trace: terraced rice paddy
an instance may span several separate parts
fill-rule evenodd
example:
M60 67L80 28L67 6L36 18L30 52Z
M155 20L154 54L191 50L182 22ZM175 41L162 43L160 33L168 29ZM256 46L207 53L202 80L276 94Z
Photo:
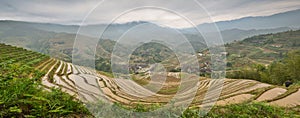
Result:
M64 91L72 95L76 95L80 99L84 101L95 101L99 99L104 100L108 100L112 102L116 102L121 103L127 105L138 104L149 104L156 103L167 104L174 96L174 94L162 94L153 92L143 87L132 80L124 79L111 78L101 74L92 69L85 67L74 65L66 62L55 60L55 62L50 69L48 73L55 71L55 73L53 76L53 82L49 81L47 74L43 79L44 86L61 88ZM263 101L270 102L270 104L282 106L291 106L300 105L298 97L300 95L299 91L286 96L281 99L275 100L276 97L288 91L284 88L282 88L271 85L258 82L253 80L233 79L225 79L223 86L216 87L215 90L222 89L222 91L218 100L216 103L218 105L222 105L239 103L247 101ZM201 107L203 103L208 103L205 101L203 101L208 89L211 84L220 80L205 79L201 79L199 82L199 87L192 103L192 106ZM189 94L188 90L187 92L179 97L181 99L188 99L183 96ZM294 99L294 102L286 102L289 101L293 101L290 99ZM59 66L54 71L55 66Z
M39 70L46 72L45 76L40 81L47 91L52 87L59 88L63 91L71 95L73 95L84 102L89 101L96 101L99 99L106 101L117 102L125 105L142 104L150 104L155 103L168 104L175 95L175 93L167 94L164 91L156 92L149 90L138 84L134 80L113 78L106 76L90 68L74 65L70 63L58 60L45 55L23 49L5 45L0 43L0 63L18 63L22 65L29 65ZM194 96L192 96L193 100L191 106L200 107L205 103L209 103L209 101L203 101L210 85L221 81L225 84L221 86L216 86L213 90L222 90L222 91L216 105L222 105L240 103L246 101L264 101L273 105L277 105L287 107L291 107L300 105L300 89L297 88L292 91L288 88L284 88L258 82L253 80L233 79L216 80L212 79L199 79L198 88ZM191 91L188 87L186 91L177 96L179 100L183 100L189 99ZM177 86L180 79L175 80L177 81L171 81L166 83L162 86L171 85L163 89L173 89ZM169 74L175 78L179 76L178 72ZM211 91L212 96L213 95L218 93L214 91Z
M49 56L43 55L39 53L31 51L26 50L26 49L14 47L9 45L1 44L0 45L0 63L16 63L22 65L26 65L24 64L31 66L36 66L41 64L39 63L46 61L50 59Z

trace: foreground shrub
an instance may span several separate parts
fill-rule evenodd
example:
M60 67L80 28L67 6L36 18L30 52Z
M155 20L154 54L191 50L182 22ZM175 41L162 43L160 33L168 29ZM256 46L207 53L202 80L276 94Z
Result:
M80 116L78 117L85 116L90 116L88 111L81 102L77 101L74 97L67 94L57 89L52 89L49 91L44 90L44 89L38 80L38 78L41 78L44 74L30 67L26 66L22 66L8 63L0 65L1 70L0 71L0 117L63 117Z

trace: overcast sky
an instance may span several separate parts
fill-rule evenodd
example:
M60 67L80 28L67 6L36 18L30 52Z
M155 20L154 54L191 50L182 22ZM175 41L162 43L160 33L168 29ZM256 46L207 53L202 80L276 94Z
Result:
M24 21L41 22L65 24L81 24L84 18L88 16L83 24L111 23L114 18L117 18L115 22L120 23L143 20L152 22L167 26L180 28L189 26L187 22L183 17L188 17L195 24L199 24L208 22L212 22L236 19L249 16L264 16L293 10L300 9L300 0L198 0L198 2L191 0L123 0L51 0L0 0L0 20L13 20ZM143 9L143 6L149 6L161 8L162 9L155 9L147 7ZM131 11L121 16L121 13L131 9ZM199 8L203 10L207 12L200 11ZM134 9L139 7L142 9ZM195 8L197 4L198 8ZM169 11L175 11L173 13ZM175 14L175 12L180 14Z

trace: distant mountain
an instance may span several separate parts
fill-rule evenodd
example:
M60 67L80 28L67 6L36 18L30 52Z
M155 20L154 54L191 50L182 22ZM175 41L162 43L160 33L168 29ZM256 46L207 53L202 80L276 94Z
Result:
M235 29L249 30L254 29L272 29L280 27L286 27L295 28L299 28L300 26L300 21L299 23L300 15L300 9L296 10L295 10L282 13L276 14L269 16L248 17L243 18L234 20L227 21L223 21L217 22L215 23L222 32L224 30ZM214 24L212 23L204 23L196 26L202 31L209 32L213 32L211 26L212 28ZM191 33L196 31L192 28L188 28L183 30L187 31L185 32L189 32Z
M48 23L43 23L29 22L19 21L3 20L4 21L0 21L0 26L15 27L21 28L24 27L32 28L40 30L49 31L60 33L62 32L67 33L76 33L79 27L80 26L74 25L64 25Z
M66 61L70 61L70 60L72 56L72 51L74 42L76 35L75 34L65 33L59 33L37 29L30 26L11 24L2 24L0 23L1 24L0 29L0 43L3 43L16 46L21 47L39 52L53 56ZM97 39L81 35L76 36L84 39L86 40L86 41L84 45L92 45L88 43L93 41L91 40L96 40Z
M221 31L235 29L245 30L273 29L283 27L288 27L293 29L296 28L296 29L300 28L300 21L299 23L300 15L300 9L296 10L280 13L268 16L248 17L243 18L234 20L217 22L215 23ZM135 21L126 23L118 24L103 24L89 25L81 26L81 29L85 29L85 31L81 31L82 35L85 35L93 37L97 36L102 31L106 30L104 38L108 38L112 39L117 34L124 32L133 27L139 25L147 23L147 24L151 24L155 27L164 28L155 24L145 21ZM0 26L4 24L9 25L13 25L23 27L25 26L47 31L60 32L71 33L76 34L80 26L76 25L65 25L46 23L23 22L21 21L11 21L0 21ZM211 23L203 23L196 26L202 31L207 32L212 32L211 27L215 24ZM195 34L196 31L192 28L187 28L183 29L177 29L184 33L190 33Z
M253 29L249 30L233 29L221 31L222 37L224 41L224 43L229 43L234 41L238 41L243 39L257 35L263 34L276 33L286 31L292 30L292 28L286 27L279 27L281 28L267 29L258 29L260 30Z
M141 21L139 22L132 22L121 24L113 24L108 26L108 27L104 24L92 25L84 26L80 28L80 35L85 36L96 39L99 39L101 31L105 31L101 39L110 39L116 42L120 37L119 43L122 43L122 45L137 45L148 42L152 41L167 42L168 46L179 47L179 46L183 49L188 46L192 45L196 52L206 48L206 42L208 39L204 40L204 39L201 35L194 33L187 33L181 30L166 27L162 27L158 25L148 22ZM54 40L55 36L55 42L59 42L59 40L65 41L66 39L74 41L79 26L69 25L64 25L44 23L35 23L15 21L0 21L0 41L2 42L20 46L44 53L49 53L47 49L44 49L45 46L40 46L46 44L52 41L48 40ZM233 29L221 31L221 34L225 43L229 43L235 40L239 40L256 35L280 32L290 30L290 28L286 27L282 27L280 28L271 29L249 30ZM207 33L214 38L216 33Z
M200 51L206 48L206 42L211 39L204 40L202 36L192 30L192 28L182 29L175 29L167 27L162 27L153 23L144 21L129 22L127 23L106 25L108 24L101 24L81 26L73 25L65 25L46 23L39 23L16 21L0 21L0 42L7 43L20 46L44 53L49 53L48 50L51 41L57 42L69 40L74 40L79 28L80 30L79 35L87 38L91 40L95 40L100 39L100 35L101 31L105 33L101 36L101 39L109 39L113 41L118 41L124 45L130 45L128 46L138 45L152 41L156 41L160 42L165 41L165 45L172 47L180 47L183 49L188 46L192 45L195 51ZM286 31L300 27L299 18L300 20L300 10L295 10L287 12L263 17L250 17L229 21L222 21L216 23L221 30L220 33L222 36L224 43L229 43L238 40L257 35L281 32ZM215 38L217 32L210 32L209 26L213 24L202 24L197 26L210 35L210 38ZM60 43L55 43L54 47ZM106 45L102 45L104 50Z
M77 53L78 49L73 47L74 42L76 35L74 32L77 31L78 26L69 26L53 24L33 23L13 21L0 21L0 43L10 44L41 52L66 61L71 61L72 55L75 51L76 56L79 61L86 61L87 65L89 65L88 60L83 60L87 58L85 57L94 56L93 52L95 43L92 42L98 41L96 56L96 65L97 69L107 71L111 68L105 68L110 62L110 56L115 56L120 59L123 59L118 55L112 55L112 51L117 43L120 50L127 52L137 52L133 56L135 62L146 61L162 61L167 57L173 58L169 55L171 51L177 50L184 51L184 53L192 53L187 47L192 46L196 52L200 52L207 48L206 43L209 39L205 40L201 35L191 33L187 33L180 30L161 26L147 22L134 22L122 24L112 24L106 30L105 25L92 25L81 27L83 32L76 37L84 39L80 43L83 50L83 52ZM249 30L233 29L225 30L220 32L225 43L229 43L235 40L239 40L256 35L273 33L290 30L292 28L286 27L282 27L280 28L269 29ZM104 39L97 41L100 38L94 38L93 35L97 35L97 31L104 30L105 28ZM159 58L150 58L150 60L140 58L144 56L149 59L148 57L153 57L154 53L148 53L152 55L146 55L148 50L159 53ZM214 38L214 33L207 33L212 36L209 38ZM144 44L143 43L147 43L143 46L149 47L147 48L140 47ZM263 40L263 38L258 38L258 40ZM249 47L249 50L255 48ZM122 40L118 40L120 36ZM158 44L164 44L162 46ZM136 49L142 49L140 50L134 50ZM175 62L172 59L171 62ZM295 44L296 42L291 42Z
M144 21L137 21L120 24L101 24L81 26L71 25L64 25L45 23L37 23L14 21L0 21L0 26L4 25L8 27L10 26L15 27L29 27L46 31L50 31L60 33L62 32L76 34L79 28L80 28L79 34L91 37L106 39L117 40L125 33L128 33L128 29L131 34L135 34L135 36L126 36L128 41L133 41L139 43L149 40L157 40L157 35L153 34L153 30L165 37L174 35L174 33L181 33L185 35L200 35L193 28L181 29L174 29L166 27L162 27L153 23L148 22ZM235 20L227 21L216 22L225 43L231 42L235 40L241 40L245 38L260 34L275 33L285 31L292 29L296 29L300 28L300 24L298 20L300 17L300 10L295 10L268 16L252 17L248 17ZM198 25L198 28L202 30L205 33L213 32L211 30L212 23L207 23ZM199 40L203 40L201 36L197 36ZM101 37L100 35L101 31L105 33ZM193 41L196 39L188 39ZM186 36L189 37L196 37L192 36ZM172 36L168 38L173 38ZM134 39L140 38L137 40Z
M137 25L143 24L146 23L151 24L148 22L142 21L138 21L130 22L122 24L104 24L88 25L84 25L80 27L79 25L66 25L47 23L41 23L29 22L17 21L3 20L5 21L0 21L0 26L13 27L21 27L19 28L26 27L41 30L54 32L59 33L67 33L76 34L80 28L80 34L92 37L96 37L98 38L99 33L103 31L104 31L104 36L101 38L106 38L113 39L120 36L121 35L129 29Z

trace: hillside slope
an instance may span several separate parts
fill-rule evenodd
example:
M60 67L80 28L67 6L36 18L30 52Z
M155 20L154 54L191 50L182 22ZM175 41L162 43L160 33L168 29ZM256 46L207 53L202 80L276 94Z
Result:
M272 61L279 60L285 57L289 51L295 50L299 50L300 48L300 30L296 30L298 31L289 31L280 33L272 34L260 35L244 39L244 40L239 42L235 42L231 44L226 45L226 50L229 54L227 58L227 59L232 65L232 67L237 67L248 66L254 63L255 64L256 63L266 65L270 64Z
M166 94L163 92L155 93L148 89L147 89L131 80L114 78L109 77L97 72L92 69L60 61L56 61L56 62L53 66L49 71L49 73L53 73L44 77L42 82L45 86L52 87L62 88L62 90L72 95L76 95L84 101L97 101L97 99L106 100L121 103L125 105L131 105L144 104L146 105L155 103L166 104L174 97L174 93ZM220 97L216 104L219 105L223 105L241 103L247 101L264 101L268 102L273 105L293 107L300 105L300 101L295 96L299 95L300 88L285 88L262 83L252 80L236 79L214 80L208 79L204 79L199 77L199 87L196 94L195 98L192 103L192 106L196 106L201 107L201 103L205 102L204 97L210 85L219 81L224 81L224 85L220 86L222 92ZM164 91L169 91L167 90L175 87L179 85L175 82L165 83L159 83L171 87L164 88ZM188 90L187 93L182 93L181 98L185 99L184 94L188 94ZM289 101L284 99L293 99L293 101Z
M38 115L29 108L24 107L12 106L8 109L14 109L19 110L22 112L15 113L3 110L0 113L1 116L15 116L16 114L20 114L19 116L27 115L29 114L33 116L68 116L72 115L79 116L89 114L75 99L73 104L74 97L80 100L86 103L98 101L109 101L127 106L145 105L146 106L156 104L163 105L167 103L173 98L175 94L173 90L177 90L177 88L180 84L180 79L174 76L173 79L168 79L166 83L162 83L163 89L158 92L145 88L143 84L139 84L132 80L128 79L123 79L113 78L102 72L96 71L90 68L76 65L55 59L49 57L38 53L28 51L23 49L1 44L1 73L0 80L10 82L12 80L6 80L8 76L5 76L13 70L7 70L7 63L26 65L31 66L33 70L35 69L43 72L46 74L39 74L39 77L35 77L34 81L41 82L43 90L52 91L55 97L48 98L47 95L52 93L47 92L29 93L25 91L18 93L21 96L35 95L41 97L36 100L46 99L59 106L49 109L47 104L42 104L50 113L38 112L43 114ZM207 94L207 90L212 84L222 82L224 84L217 87L210 92L217 94L215 91L222 90L219 98L216 103L216 105L221 106L241 103L249 101L264 101L271 105L287 107L294 107L300 105L299 96L300 90L298 86L287 88L266 84L252 80L238 79L232 79L216 80L199 77L198 89L191 105L192 108L200 107L210 103L209 99L203 97ZM188 86L185 91L176 96L183 100L190 94L189 87ZM36 99L34 98L28 97L22 98L23 97L15 99L29 100ZM0 93L9 89L1 85ZM9 102L0 99L2 105L4 104L9 106ZM53 88L58 88L65 92L64 94ZM60 99L55 99L63 96L68 102ZM34 86L32 86L34 90L42 91ZM62 107L65 109L61 109L60 106L68 106L72 104L70 107ZM24 69L19 71L24 74ZM25 76L31 75L29 72ZM65 93L73 96L73 97L66 95ZM7 108L2 106L0 109ZM14 104L20 104L18 101ZM56 108L56 112L52 113ZM12 92L16 92L13 89Z
M58 89L49 88L49 91L45 91L45 89L40 80L50 68L48 67L53 64L50 57L42 54L24 49L11 46L10 45L0 44L0 117L84 117L91 116L87 109L83 106L81 102L77 100L73 97L63 92ZM48 65L40 65L45 63Z

